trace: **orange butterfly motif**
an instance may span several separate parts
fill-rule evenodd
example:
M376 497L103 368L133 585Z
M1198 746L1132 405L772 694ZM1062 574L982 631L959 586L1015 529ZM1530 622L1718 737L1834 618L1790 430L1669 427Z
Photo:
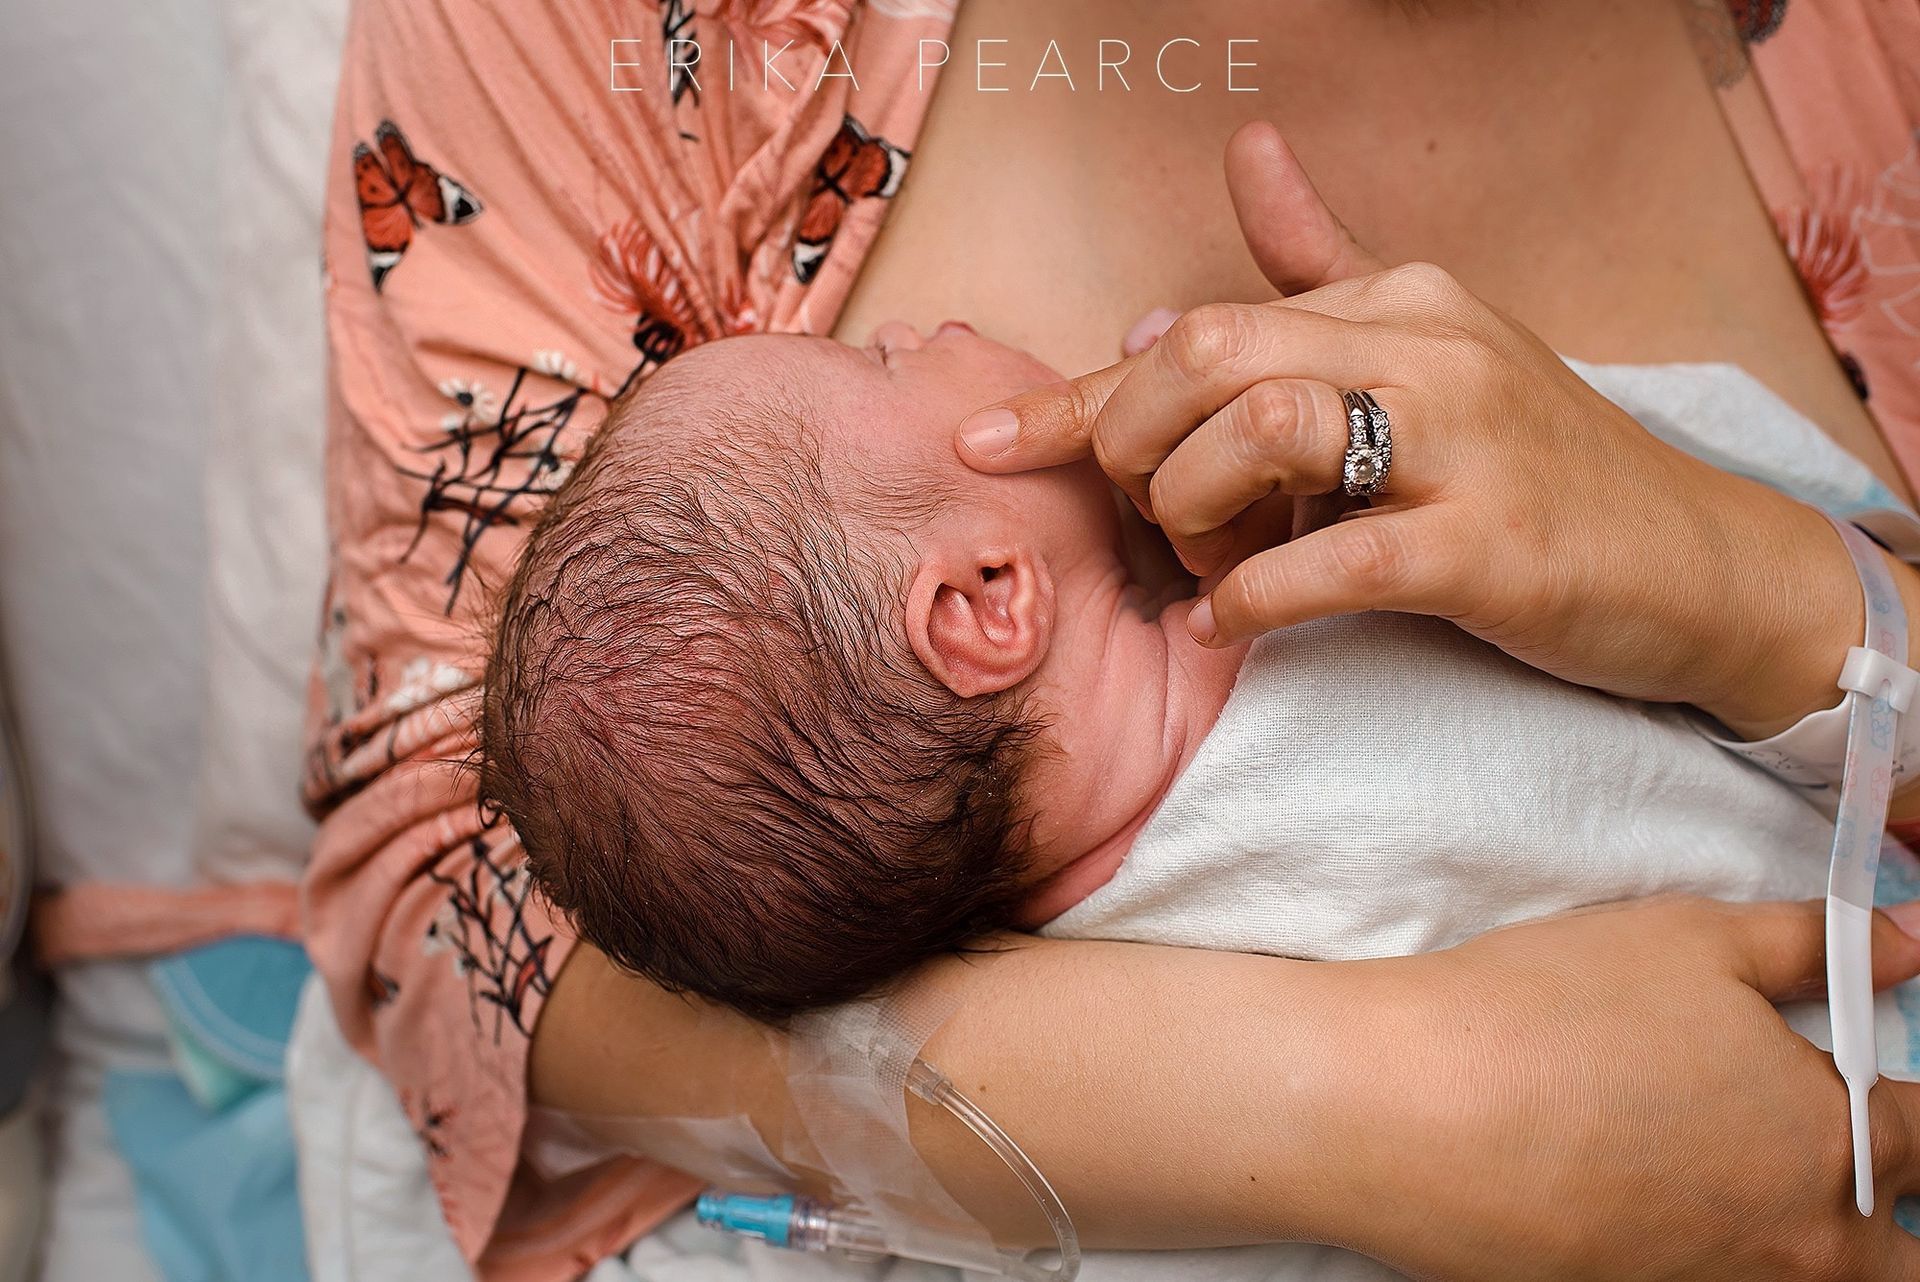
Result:
M389 119L376 128L373 145L357 143L351 156L367 256L375 290L380 290L411 244L416 230L428 224L460 225L474 220L484 208L469 188L417 158L401 130Z
M820 269L847 210L855 203L868 198L892 199L901 187L910 158L910 152L870 133L849 115L816 166L814 186L796 232L792 258L795 275L801 284L810 284Z

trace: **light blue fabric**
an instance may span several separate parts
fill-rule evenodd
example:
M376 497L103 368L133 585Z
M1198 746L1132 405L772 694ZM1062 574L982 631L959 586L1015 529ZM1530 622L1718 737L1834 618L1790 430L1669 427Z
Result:
M304 1282L307 1277L292 1134L283 1082L285 1053L301 986L312 970L300 946L276 939L240 936L161 960L148 971L167 1013L178 1073L112 1071L105 1082L104 1103L114 1140L132 1170L147 1247L166 1282Z
M283 1087L262 1087L221 1112L208 1111L172 1074L115 1071L108 1075L103 1096L115 1142L132 1170L147 1247L166 1282L305 1282L304 1237L297 1194L295 1156Z
M243 1077L262 1082L281 1082L285 1052L301 987L313 968L299 944L263 937L241 935L155 962L148 970L178 1035L191 1041L193 1047Z

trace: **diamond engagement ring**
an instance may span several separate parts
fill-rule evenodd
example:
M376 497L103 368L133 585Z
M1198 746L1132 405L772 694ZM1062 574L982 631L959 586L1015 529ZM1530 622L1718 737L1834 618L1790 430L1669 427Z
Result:
M1380 491L1388 479L1392 456L1390 418L1366 390L1344 390L1341 394L1347 413L1349 432L1349 443L1344 457L1342 475L1344 493L1352 497L1368 497Z

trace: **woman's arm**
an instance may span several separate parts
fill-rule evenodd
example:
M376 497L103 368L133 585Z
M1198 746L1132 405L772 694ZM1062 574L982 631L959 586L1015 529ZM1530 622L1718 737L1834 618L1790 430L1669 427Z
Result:
M1418 1275L1446 1279L1895 1279L1920 1270L1920 1248L1883 1213L1868 1221L1851 1212L1845 1094L1826 1057L1787 1029L1769 1002L1814 994L1822 974L1819 908L1671 900L1566 916L1496 932L1449 952L1375 962L1323 964L1137 945L1032 941L986 957L944 962L921 981L950 989L958 1007L924 1052L1021 1142L1060 1191L1088 1246L1136 1248L1304 1239L1352 1246ZM530 1083L536 1103L592 1115L709 1116L728 1101L746 1101L763 1131L779 1127L786 1112L776 1046L756 1024L659 992L582 948L562 975L535 1036ZM915 1145L946 1186L1011 1239L1032 1233L1025 1206L990 1153L960 1132L916 1125ZM1873 1094L1883 1201L1920 1188L1920 1085L1885 1082ZM1882 916L1873 948L1882 985L1920 971L1920 944Z

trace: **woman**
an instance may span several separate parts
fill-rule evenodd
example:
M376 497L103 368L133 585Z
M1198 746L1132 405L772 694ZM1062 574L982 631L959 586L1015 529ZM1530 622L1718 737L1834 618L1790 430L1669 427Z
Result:
M1256 299L1344 272L1329 258L1256 248L1273 284L1249 262L1216 178L1219 144L1251 117L1279 118L1364 240L1391 260L1434 259L1559 348L1599 360L1733 359L1750 368L1901 485L1783 257L1725 122L1757 114L1751 79L1734 84L1726 116L1671 4L1418 12L1356 3L1306 7L1279 29L1256 0L1224 0L1171 26L1155 7L978 0L957 21L907 5L553 3L520 15L369 0L354 17L336 132L328 259L336 397L331 465L335 551L310 796L327 815L308 884L312 945L348 1036L392 1077L422 1134L455 1236L489 1277L566 1277L684 1203L690 1184L655 1167L613 1168L588 1187L546 1190L515 1164L528 1097L566 1109L672 1117L709 1112L716 1080L773 1076L760 1034L618 975L527 900L511 832L477 810L465 770L487 589L504 578L524 525L614 393L694 341L762 327L864 334L880 319L961 315L1069 370L1105 364L1118 326L1152 306ZM1785 1030L1767 1003L1818 979L1819 921L1811 909L1659 904L1523 927L1432 957L1334 967L1116 945L1037 943L938 975L961 999L929 1055L986 1097L1058 1182L1090 1243L1147 1246L1289 1238L1342 1242L1435 1277L1892 1277L1913 1269L1913 1243L1846 1212L1847 1152L1831 1065ZM994 39L1036 52L1055 36L1063 49L1167 48L1173 84L1183 54L1261 38L1261 92L1120 92L996 71ZM1920 1183L1920 1098L1887 1086L1876 1093L1888 1190ZM716 74L727 41L767 57L793 91L732 92ZM972 1183L984 1155L941 1134L921 1147L950 1184ZM1877 943L1884 981L1920 970L1920 947L1888 919ZM929 40L965 52L921 131ZM1724 17L1704 27L1717 71L1742 65ZM1432 1205L1431 1228L1408 1242L1398 1205ZM838 46L860 82L824 75ZM674 39L701 37L706 78Z

